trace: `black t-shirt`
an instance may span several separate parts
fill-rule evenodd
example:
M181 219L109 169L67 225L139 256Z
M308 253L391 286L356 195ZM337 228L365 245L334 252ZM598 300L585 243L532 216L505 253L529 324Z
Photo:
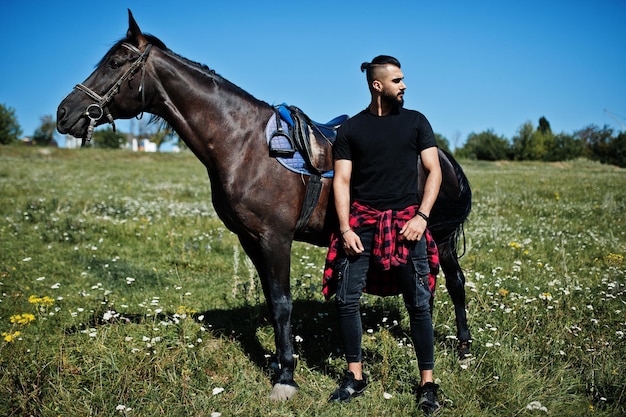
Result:
M418 204L418 172L417 159L422 150L430 147L437 146L432 127L424 115L417 111L400 108L389 115L380 117L372 114L366 109L344 122L338 131L333 150L334 160L345 159L352 160L351 199L379 210L402 210L411 205Z

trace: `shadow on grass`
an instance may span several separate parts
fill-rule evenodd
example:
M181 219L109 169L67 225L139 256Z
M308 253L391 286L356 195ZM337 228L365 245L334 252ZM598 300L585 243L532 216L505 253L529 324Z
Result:
M337 327L337 316L334 302L324 302L312 300L296 300L293 304L292 324L293 334L296 339L294 344L296 354L307 363L308 367L335 376L342 372L329 365L329 358L342 359L343 355ZM272 342L265 348L257 334L257 328L273 328L267 307L264 303L230 308L208 310L194 314L194 319L203 323L215 337L220 337L237 342L252 363L269 373L276 369L276 359L274 353L273 330L271 330ZM396 306L362 305L361 311L364 333L370 329L376 332L384 328L398 340L409 337L408 330L397 324L401 322L403 312ZM95 309L89 322L65 329L66 334L73 334L88 328L95 328L113 323L120 324L128 323L141 324L155 320L168 322L176 320L175 312L164 312L154 315L124 313L113 321L103 318L107 308L100 303ZM376 353L364 349L364 357L376 362Z
M194 319L201 322L216 336L237 342L252 363L271 374L277 367L275 354L272 325L268 309L264 302L233 307L208 310L194 314ZM342 361L343 353L337 323L337 314L334 300L327 302L317 300L297 299L293 301L292 330L295 340L294 346L296 354L306 362L308 367L335 376L344 370L338 370L335 359ZM369 330L377 332L384 328L396 340L410 339L410 330L401 324L406 313L402 302L383 302L381 298L374 297L370 302L363 303L361 307L362 322L364 334ZM91 271L102 276L106 288L117 290L127 289L126 277L135 276L154 287L160 285L158 274L135 267L122 261L106 266L104 260L91 258L81 258L80 261L88 265ZM127 323L141 324L155 320L169 322L176 321L175 311L164 311L156 315L126 313L114 322L120 324ZM106 297L93 308L94 312L89 322L65 330L68 334L113 323L102 318L108 309ZM374 363L380 359L378 353L372 350L364 349L364 358ZM271 342L262 343L257 332L261 328L266 328ZM446 335L435 333L436 342L444 341Z
M292 323L293 334L296 339L295 350L301 359L305 360L308 367L332 375L336 373L335 369L329 365L329 358L342 358L343 356L337 325L337 316L334 302L327 303L311 300L295 300L293 304ZM198 314L216 335L237 341L253 363L260 368L272 369L276 367L274 353L263 347L257 336L258 327L271 326L268 310L264 304L234 308L209 310ZM385 327L393 337L400 339L409 337L407 331L398 324L392 324L401 322L401 310L397 308L384 308L378 305L365 305L361 307L362 321L364 332L370 329L377 331ZM364 351L364 357L373 357L373 352Z
M296 339L295 350L301 359L306 361L308 367L337 378L343 374L343 365L340 370L330 364L329 358L343 360L343 351L337 325L337 315L334 301L326 303L313 300L295 300L293 304L292 323L293 334ZM264 303L234 308L210 310L197 314L208 327L209 324L214 335L236 341L249 358L256 366L269 372L275 370L277 365L274 353L275 346L272 342L269 350L262 345L257 335L257 328L271 326L268 309ZM410 340L410 330L400 324L406 312L402 306L379 303L361 305L363 331L365 335L368 329L377 332L384 328L391 336L399 341L406 339ZM366 361L375 363L381 360L379 352L364 348L363 354ZM435 343L449 343L448 335L435 331ZM301 338L302 342L297 342Z

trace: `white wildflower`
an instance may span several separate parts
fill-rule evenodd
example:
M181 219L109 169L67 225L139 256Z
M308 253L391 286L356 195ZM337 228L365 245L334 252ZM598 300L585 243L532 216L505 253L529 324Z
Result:
M113 310L109 310L104 313L102 318L104 321L108 321L119 316L120 315Z
M527 405L526 408L526 409L531 410L536 410L543 411L547 413L548 411L546 407L542 405L539 401L533 401Z

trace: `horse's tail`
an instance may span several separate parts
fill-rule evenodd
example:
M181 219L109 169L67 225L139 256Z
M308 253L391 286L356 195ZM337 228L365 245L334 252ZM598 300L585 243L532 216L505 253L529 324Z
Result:
M429 229L439 246L443 245L450 250L455 250L456 244L460 237L464 235L464 224L468 217L471 211L472 199L472 191L468 180L459 163L447 152L440 150L439 156L443 175L443 183L438 198L433 207L430 218ZM453 184L453 186L446 185Z

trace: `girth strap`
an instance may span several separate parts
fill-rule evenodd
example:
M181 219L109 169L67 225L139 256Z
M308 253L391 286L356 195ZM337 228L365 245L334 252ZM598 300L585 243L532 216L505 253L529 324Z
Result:
M313 212L318 203L322 188L321 176L318 174L311 174L308 182L306 186L305 195L299 219L296 224L296 234L302 233L308 223Z

